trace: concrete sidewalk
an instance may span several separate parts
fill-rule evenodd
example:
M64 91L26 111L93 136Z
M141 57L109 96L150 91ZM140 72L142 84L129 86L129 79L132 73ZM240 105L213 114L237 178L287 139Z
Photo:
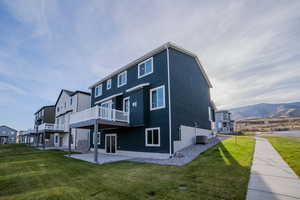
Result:
M254 156L251 171L250 181L249 182L247 196L247 200L299 200L300 198L300 180L298 177L281 157L268 141L268 140L264 138L256 137L256 143Z

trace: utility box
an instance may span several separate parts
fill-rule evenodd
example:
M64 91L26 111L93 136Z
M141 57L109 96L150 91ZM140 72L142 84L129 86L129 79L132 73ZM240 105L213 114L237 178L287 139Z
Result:
M208 142L208 137L204 135L199 135L201 136L196 136L196 144L207 144Z

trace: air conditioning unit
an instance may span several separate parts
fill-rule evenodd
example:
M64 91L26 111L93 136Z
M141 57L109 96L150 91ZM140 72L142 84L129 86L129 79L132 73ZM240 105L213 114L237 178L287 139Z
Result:
M208 137L204 135L199 135L201 136L196 136L196 144L207 144L208 142Z

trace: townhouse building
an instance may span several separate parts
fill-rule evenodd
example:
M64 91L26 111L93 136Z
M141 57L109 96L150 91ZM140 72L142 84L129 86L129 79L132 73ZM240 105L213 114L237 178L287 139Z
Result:
M5 125L1 125L0 128L0 144L12 144L16 143L17 134L17 130L14 129Z
M98 81L94 84L90 86L91 94L91 107L81 111L70 114L70 126L73 128L80 128L89 130L90 140L90 145L95 153L95 160L97 163L97 154L98 152L156 158L168 158L178 151L194 143L196 135L206 135L209 137L213 137L212 126L214 123L214 106L211 101L210 92L212 85L208 78L203 65L195 54L172 43L168 42L126 65Z
M56 147L67 148L69 147L69 139L70 141L72 149L76 149L81 145L87 144L89 140L89 130L83 129L72 128L69 126L70 118L71 113L75 112L79 112L86 109L90 108L91 100L90 93L82 91L71 91L64 89L62 89L56 101L55 106L55 123L56 127L61 127L62 131L54 132L54 141L53 145Z
M218 110L220 111L216 111L215 118L216 116L216 122L217 132L220 133L230 134L234 133L234 120L231 119L231 113L227 110Z

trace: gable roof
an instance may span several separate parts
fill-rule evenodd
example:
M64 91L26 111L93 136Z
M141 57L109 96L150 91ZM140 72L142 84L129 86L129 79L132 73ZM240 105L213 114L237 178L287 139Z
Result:
M49 107L56 107L53 105L46 105L48 106L44 106L37 110L34 114L38 113L39 112L43 109Z
M108 79L137 64L150 57L151 57L156 54L159 53L168 48L172 48L178 51L191 56L195 59L209 87L212 88L212 85L203 67L203 65L200 61L196 54L192 53L192 52L187 50L183 48L178 46L171 42L167 42L161 46L149 52L143 56L131 62L115 71L89 87L89 89L90 89L98 85Z
M70 95L74 93L74 92L69 90L63 89L62 89L58 96L57 100L56 101L55 106L56 106L63 92L67 92L65 93L69 96L72 96Z
M62 89L56 101L55 106L57 105L58 101L60 98L63 92L67 92L65 93L69 96L73 96L79 93L87 95L91 95L89 92L81 91L80 90L72 91L64 89Z
M0 129L5 127L6 128L7 128L13 131L17 132L17 130L5 125L1 125L0 128Z
M90 92L80 91L81 90L77 90L73 92L70 96L73 96L79 93L83 94L91 96L90 95L92 94Z

